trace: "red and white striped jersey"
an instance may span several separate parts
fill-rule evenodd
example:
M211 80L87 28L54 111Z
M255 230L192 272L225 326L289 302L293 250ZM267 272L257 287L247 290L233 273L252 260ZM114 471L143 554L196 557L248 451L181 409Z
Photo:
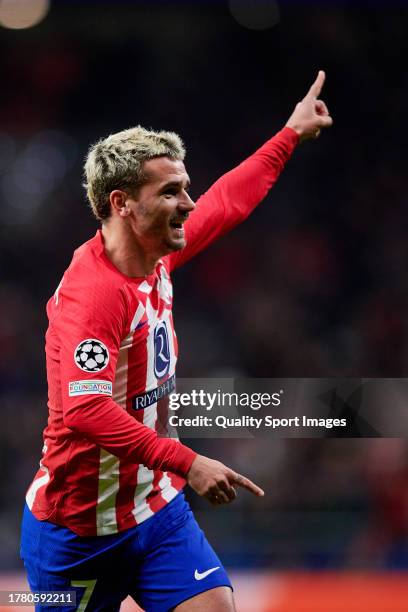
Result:
M78 249L59 286L47 306L49 322L46 338L49 419L44 432L43 454L38 471L27 493L27 504L37 518L65 526L81 536L104 535L124 530L144 521L173 499L184 485L186 475L195 457L193 451L168 435L168 395L174 390L177 355L177 340L173 325L171 272L244 219L263 198L277 179L298 141L298 135L289 128L285 128L244 162L218 180L200 199L185 225L186 247L163 258L149 277L131 278L121 273L106 256L101 232Z

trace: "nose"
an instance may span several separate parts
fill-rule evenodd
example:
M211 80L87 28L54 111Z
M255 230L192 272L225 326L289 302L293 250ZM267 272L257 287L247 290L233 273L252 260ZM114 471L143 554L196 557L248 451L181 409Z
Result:
M190 212L194 210L196 206L196 205L189 195L186 191L184 191L183 196L179 201L178 205L179 209L183 211L184 212Z

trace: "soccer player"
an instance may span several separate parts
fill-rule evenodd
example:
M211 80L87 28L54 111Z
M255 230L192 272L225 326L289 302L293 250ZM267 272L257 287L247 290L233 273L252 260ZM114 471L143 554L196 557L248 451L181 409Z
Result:
M264 492L249 479L217 461L198 455L176 439L166 436L168 396L175 388L177 341L172 318L171 272L246 218L272 187L298 142L316 136L333 122L323 101L318 99L326 76L321 70L304 99L298 104L284 128L244 162L218 180L195 204L188 194L190 180L183 162L185 152L180 138L172 132L154 132L138 127L111 135L91 147L85 165L88 199L102 229L78 249L47 307L49 325L46 336L49 417L39 469L27 493L22 529L21 552L32 591L75 592L76 605L65 598L56 610L117 610L129 593L145 611L234 611L231 584L221 563L198 526L181 491L186 483L215 505L231 503L239 486L260 497Z

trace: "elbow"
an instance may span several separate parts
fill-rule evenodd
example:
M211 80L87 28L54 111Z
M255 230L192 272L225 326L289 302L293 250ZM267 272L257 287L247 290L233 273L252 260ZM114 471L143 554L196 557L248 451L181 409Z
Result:
M63 413L63 420L64 426L73 431L78 431L78 416L77 412L79 412L75 409L68 409L70 410L65 410Z
M87 398L86 402L65 406L63 410L63 424L69 429L76 432L85 433L97 427L109 407L106 406L110 399L102 396L95 396L91 398Z

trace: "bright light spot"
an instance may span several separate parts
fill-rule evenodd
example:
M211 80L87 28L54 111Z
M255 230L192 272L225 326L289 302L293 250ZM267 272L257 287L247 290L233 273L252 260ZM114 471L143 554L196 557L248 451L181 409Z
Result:
M30 218L39 208L43 202L43 195L36 193L32 190L30 194L26 188L27 186L28 177L24 175L24 184L21 184L19 175L15 173L4 175L0 184L1 194L6 207L3 211L6 215L9 225L15 216L21 223Z
M19 225L31 222L35 215L46 202L52 193L61 186L65 176L74 164L78 156L78 148L76 142L66 133L56 130L47 130L36 134L31 140L23 144L21 151L17 153L17 145L7 134L0 132L0 200L4 205L2 212L2 221L7 225Z
M49 11L50 5L50 0L0 0L0 25L12 29L23 29L33 27L42 21Z
M34 144L30 144L25 151L24 154L24 159L38 160L48 165L49 167L49 172L56 178L61 178L65 175L67 168L67 162L62 152L54 146ZM34 174L37 174L34 169Z
M44 195L52 191L55 185L55 176L52 167L44 160L35 157L21 156L15 164L14 173L16 183L24 193L31 194Z
M231 14L240 25L249 29L260 30L268 29L278 24L280 20L280 16L278 3L274 0L229 0L229 6Z
M54 166L60 168L59 175L63 174L71 168L75 162L78 156L78 148L76 142L67 134L58 130L47 130L37 134L31 141L30 147L52 147L54 151L58 150L59 152L58 159L54 161ZM61 160L61 155L63 156L64 160ZM62 172L62 167L64 164L64 169Z

